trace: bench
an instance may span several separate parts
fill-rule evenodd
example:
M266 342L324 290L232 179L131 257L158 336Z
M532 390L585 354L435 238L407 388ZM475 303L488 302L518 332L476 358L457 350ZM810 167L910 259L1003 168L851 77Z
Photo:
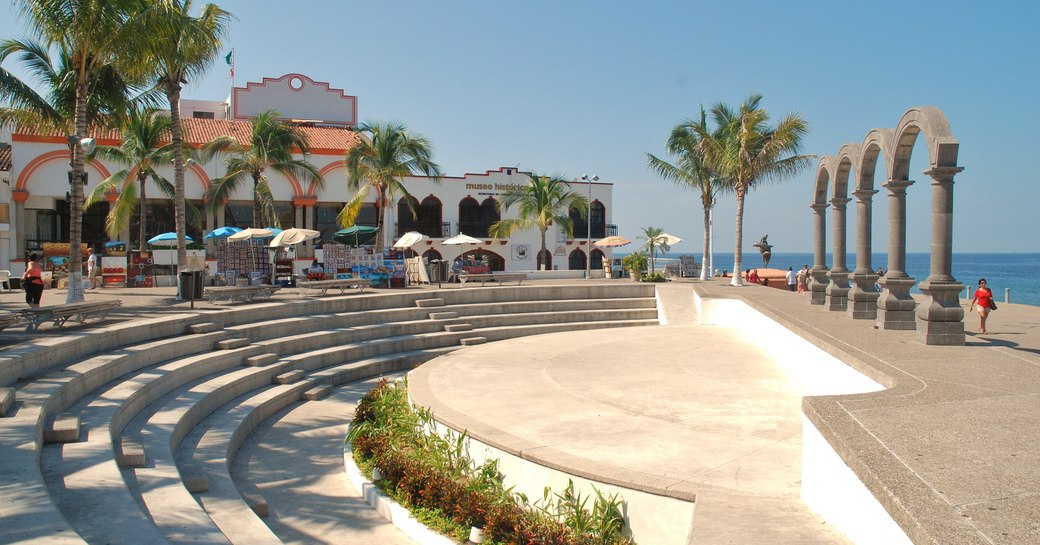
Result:
M89 318L98 318L103 321L111 311L121 306L122 300L109 300L67 304L47 307L24 309L19 312L20 317L28 323L26 331L36 331L43 323L50 322L56 327L61 327L71 320L82 324Z
M470 281L479 281L483 287L489 281L497 281L500 283L514 281L520 286L523 281L527 279L527 274L523 273L486 273L474 274L462 272L458 275L461 284Z
M323 296L329 289L339 289L340 294L344 294L347 288L356 288L361 292L370 285L370 281L366 279L360 279L352 278L350 279L303 280L297 281L297 286L300 290L300 296L306 296L306 290L310 289L315 290L320 290Z
M205 294L210 303L226 300L230 302L252 302L254 299L259 300L270 299L271 296L281 288L278 286L270 285L245 286L236 286L206 287Z
M10 312L4 312L0 314L0 331L10 326L20 322L21 318L18 314Z

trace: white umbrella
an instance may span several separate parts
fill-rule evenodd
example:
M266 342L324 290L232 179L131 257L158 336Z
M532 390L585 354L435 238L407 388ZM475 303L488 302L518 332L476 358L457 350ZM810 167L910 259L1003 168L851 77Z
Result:
M415 244L427 238L424 234L415 231L411 231L406 233L394 243L393 248L402 249L406 249L410 248Z
M250 227L238 232L228 237L228 240L233 241L241 241L253 239L261 239L273 237L274 233L271 229L255 228Z
M276 235L268 246L275 248L285 246L293 245L320 237L320 232L315 230L296 228L289 228Z
M684 239L665 233L663 233L654 238L657 244L665 244L671 246L682 242Z

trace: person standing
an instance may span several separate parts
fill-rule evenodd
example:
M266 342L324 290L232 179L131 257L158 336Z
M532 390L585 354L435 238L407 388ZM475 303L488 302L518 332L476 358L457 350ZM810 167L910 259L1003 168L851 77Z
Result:
M803 294L807 292L807 281L808 275L807 266L799 270L796 277L797 287L797 291L799 294Z
M793 270L793 268L789 266L788 270L785 276L786 278L786 283L789 291L793 292L796 291L797 283L796 275Z
M986 325L988 316L993 307L992 291L988 288L986 278L981 278L978 282L978 288L975 292L974 297L970 305L969 311L973 310L977 305L980 318L980 325L979 334L987 334Z
M89 289L95 289L99 283L98 272L99 272L98 263L98 258L91 247L86 250L88 255L87 262L87 276L89 284Z
M35 253L31 253L29 256L25 273L21 277L22 284L26 294L25 299L30 308L39 308L44 288L42 278L42 269L40 265L37 261L38 257Z

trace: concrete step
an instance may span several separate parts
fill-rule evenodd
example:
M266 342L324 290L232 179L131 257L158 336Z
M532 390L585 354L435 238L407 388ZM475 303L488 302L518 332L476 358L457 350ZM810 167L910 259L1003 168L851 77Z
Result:
M269 516L269 506L266 500L259 490L259 489L252 485L247 485L241 491L241 495L243 499L256 515L262 518Z
M471 346L483 344L487 342L487 339L484 337L472 337L460 339L460 343L464 346Z
M218 350L230 350L244 347L250 344L249 338L234 338L218 341L216 344Z
M205 323L192 324L189 328L189 332L192 334L201 334L214 332L222 329L222 325L212 322L203 322Z
M420 299L415 301L417 307L423 308L438 307L444 306L445 304L444 300L440 298L434 298L430 299Z
M322 385L309 389L302 394L303 399L308 400L319 400L329 396L332 392L332 387L329 385Z
M278 355L271 353L262 354L246 358L243 363L245 366L258 367L266 366L278 360Z
M179 466L180 475L186 489L193 494L205 492L209 489L209 481L204 468L200 464L193 462L187 462Z
M44 443L64 443L75 442L79 440L80 430L80 420L78 415L64 414L56 416L44 432Z
M275 376L273 382L279 384L289 384L294 383L302 379L305 375L304 371L300 370L294 370Z
M16 399L15 389L6 387L4 388L0 388L0 417L5 417L10 415Z
M123 437L120 443L120 451L117 458L117 462L120 467L129 468L144 467L146 463L146 455L144 447L139 439L130 437Z
M429 313L429 319L434 320L448 320L453 319L458 317L458 313L453 311L444 311L440 312L433 312Z
M454 324L448 324L444 326L444 330L448 332L457 332L468 331L473 329L472 325L468 323L458 323Z

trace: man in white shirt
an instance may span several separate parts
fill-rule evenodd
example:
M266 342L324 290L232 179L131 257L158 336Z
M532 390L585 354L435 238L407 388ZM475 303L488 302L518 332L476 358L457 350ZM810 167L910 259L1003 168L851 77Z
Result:
M87 264L87 275L89 283L89 289L95 289L99 283L98 272L98 256L94 253L92 248L88 248L87 251L88 255Z
M793 292L796 291L797 285L797 276L793 271L792 267L789 267L786 276L786 281L788 289Z

